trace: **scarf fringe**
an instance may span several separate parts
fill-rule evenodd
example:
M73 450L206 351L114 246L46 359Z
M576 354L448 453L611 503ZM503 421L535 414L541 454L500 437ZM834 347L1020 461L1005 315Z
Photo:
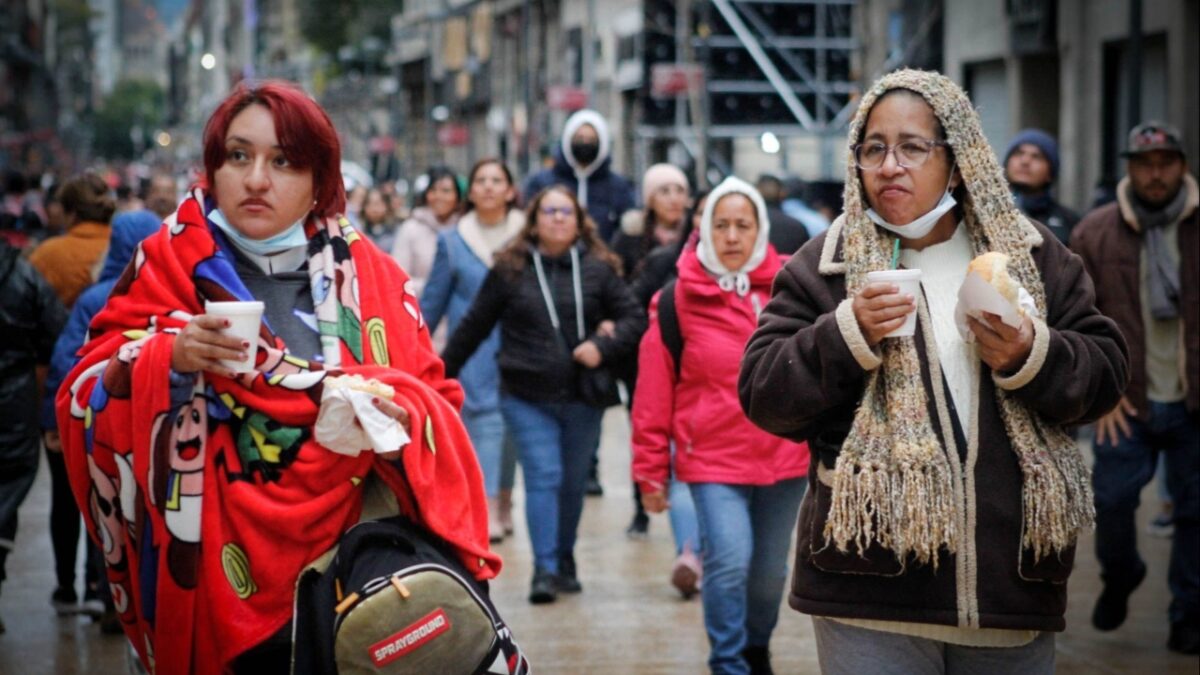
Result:
M948 466L939 462L920 464L908 461L895 468L876 462L860 461L845 453L838 457L833 474L832 502L823 533L826 544L832 543L844 554L853 543L859 557L863 556L873 542L893 552L902 567L910 557L920 564L930 564L937 570L940 552L944 547L950 554L957 550L957 534L952 476Z
M1022 456L1024 460L1021 467L1024 478L1022 496L1024 525L1023 529L1022 546L1032 551L1035 564L1052 553L1057 554L1073 545L1079 532L1094 525L1095 513L1094 500L1089 470L1074 440L1064 434L1055 434L1062 437L1045 439L1049 450Z

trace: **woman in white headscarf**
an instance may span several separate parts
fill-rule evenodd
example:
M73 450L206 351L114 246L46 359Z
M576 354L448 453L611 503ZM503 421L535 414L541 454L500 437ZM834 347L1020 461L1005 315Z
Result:
M689 485L700 527L704 576L701 590L710 649L709 665L714 673L769 673L768 647L787 574L787 553L799 503L805 491L808 456L807 446L775 437L755 427L742 412L737 397L738 366L745 345L770 294L771 282L782 263L768 240L770 225L762 198L754 187L732 176L712 191L706 203L696 250L684 249L678 263L678 281L668 286L652 301L650 326L641 341L638 379L633 411L633 472L647 510L657 513L669 508L665 487L673 467L675 478ZM677 364L659 325L662 293L671 293L682 343Z

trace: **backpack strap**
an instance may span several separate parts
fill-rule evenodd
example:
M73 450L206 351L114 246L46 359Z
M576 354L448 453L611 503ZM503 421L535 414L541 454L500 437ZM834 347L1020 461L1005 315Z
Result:
M676 298L675 293L678 280L671 280L662 288L659 298L658 311L659 329L662 340L673 359L676 381L681 376L681 360L684 343L676 308Z

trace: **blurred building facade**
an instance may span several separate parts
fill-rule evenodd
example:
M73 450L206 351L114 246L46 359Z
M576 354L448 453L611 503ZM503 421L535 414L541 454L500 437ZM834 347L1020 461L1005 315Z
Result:
M611 123L614 168L634 176L656 161L672 161L710 182L731 171L750 178L767 171L835 181L845 172L845 128L861 89L883 73L903 65L941 70L966 87L980 111L987 135L999 152L1019 128L1038 126L1059 136L1063 156L1058 194L1071 206L1087 208L1097 187L1111 184L1123 172L1118 155L1132 118L1162 118L1183 129L1190 157L1196 156L1200 134L1195 72L1199 73L1196 0L369 0L331 5L308 0L9 0L0 24L0 152L49 155L87 147L89 116L123 78L155 82L166 91L166 130L171 144L149 150L182 163L199 158L199 132L215 104L242 78L281 77L298 82L326 106L342 134L345 155L380 178L412 177L432 164L446 163L462 170L484 156L500 156L521 175L537 170L554 152L565 117L582 106L596 109ZM313 28L343 17L351 4L357 13L338 44L313 45Z
M1200 21L1196 0L982 0L934 2L927 0L864 0L862 18L869 35L914 36L907 44L926 50L926 59L914 52L916 66L938 68L965 87L980 113L986 136L999 155L1015 132L1026 127L1039 127L1059 137L1062 166L1057 189L1061 201L1085 211L1099 194L1109 190L1125 171L1119 155L1129 129L1143 119L1160 119L1176 125L1183 134L1194 174L1200 143L1200 90L1195 81L1200 68L1200 47L1195 34ZM864 55L865 71L876 70L889 56L877 41L867 41ZM1140 60L1136 76L1130 77L1130 57ZM1131 101L1130 81L1137 82L1136 102Z

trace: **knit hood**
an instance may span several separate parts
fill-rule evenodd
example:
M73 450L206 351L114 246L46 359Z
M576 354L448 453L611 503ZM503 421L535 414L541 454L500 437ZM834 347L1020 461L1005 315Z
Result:
M766 256L769 243L770 222L765 202L756 188L734 176L730 176L723 181L708 195L700 224L700 238L697 247L697 257L703 266L718 277L718 282L723 290L730 291L734 290L743 297L749 290L749 274L761 264ZM724 197L731 194L740 194L749 198L755 207L759 226L756 240L750 256L740 269L730 271L720 262L712 243L713 213L718 202Z

